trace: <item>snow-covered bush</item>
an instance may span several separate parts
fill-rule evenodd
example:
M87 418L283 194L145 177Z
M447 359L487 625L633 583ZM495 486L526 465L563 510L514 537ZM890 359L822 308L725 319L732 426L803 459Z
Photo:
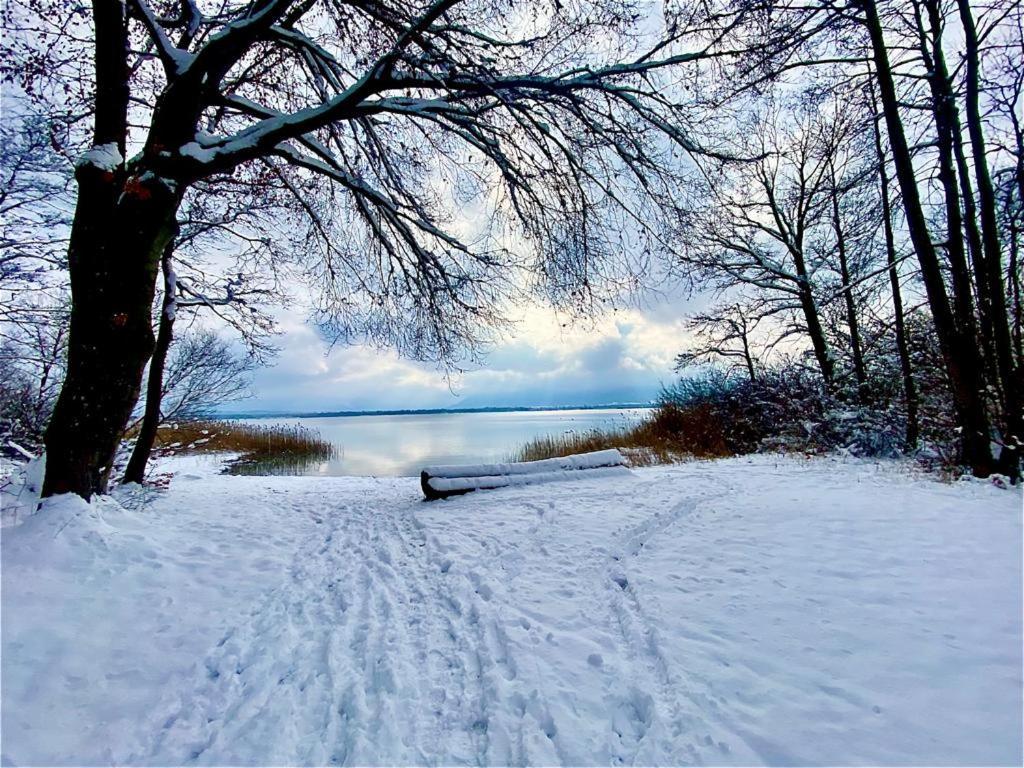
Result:
M22 328L13 327L6 343L0 347L0 447L12 441L34 452L41 450L43 433L57 396L57 388L63 376L64 352L62 342L50 347L43 344L34 347L27 343L19 344L10 341L11 337L20 339ZM51 335L52 326L30 326L40 337Z
M712 370L695 377L683 378L663 390L658 418L678 435L679 444L710 447L717 444L721 449L708 453L741 454L767 450L782 450L819 453L841 450L864 456L895 455L901 452L903 439L902 421L895 417L887 403L884 407L859 405L826 390L820 378L803 367L792 365L769 370L754 381Z

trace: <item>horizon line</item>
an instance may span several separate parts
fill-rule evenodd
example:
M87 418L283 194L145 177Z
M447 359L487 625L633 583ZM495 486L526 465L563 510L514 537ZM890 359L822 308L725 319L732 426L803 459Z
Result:
M373 416L450 414L462 413L527 412L550 411L626 409L635 408L650 408L656 405L656 400L580 405L530 406L488 406L457 408L387 409L316 411L287 411L253 410L211 414L211 417L227 419L262 418L315 418Z

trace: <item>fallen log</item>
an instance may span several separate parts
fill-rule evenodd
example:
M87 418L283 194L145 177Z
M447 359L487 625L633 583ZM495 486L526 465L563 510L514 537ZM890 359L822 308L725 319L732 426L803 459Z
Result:
M529 462L504 463L477 465L444 465L424 468L421 474L421 487L427 500L434 500L478 490L487 490L505 487L625 474L629 473L623 457L618 450L611 449Z

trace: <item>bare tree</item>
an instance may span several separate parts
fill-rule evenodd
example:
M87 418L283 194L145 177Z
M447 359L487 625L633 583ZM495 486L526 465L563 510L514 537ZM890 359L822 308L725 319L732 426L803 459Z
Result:
M965 173L957 173L960 141L957 105L963 97L972 157L1002 151L985 140L980 110L967 103L981 96L982 48L971 43L967 57L979 59L951 73L946 65L943 32L949 8L958 13L960 26L970 25L979 7L965 2L862 0L844 4L753 0L741 3L713 3L703 22L712 30L733 29L732 39L742 51L716 104L762 88L784 76L804 76L816 82L819 68L840 69L851 82L864 77L866 59L872 63L870 74L877 89L909 241L917 261L951 388L960 441L960 461L981 477L997 469L989 444L995 435L986 398L1007 376L988 372L986 346L998 349L995 314L1001 314L989 263L998 263L995 240L973 245L972 219L964 214L969 197L976 217L990 216L994 207L974 197L986 183L975 172L973 192ZM977 35L978 43L1019 15L1015 0L997 0L981 9L984 20ZM1000 403L1005 433L1013 439L1014 408L1004 397ZM980 325L973 297L984 296L985 323ZM979 225L981 239L995 227ZM968 265L967 254L977 259L975 271ZM907 47L908 36L925 44ZM1013 449L1002 457L1015 464ZM999 296L1006 295L1000 277ZM1016 468L1003 467L1014 476ZM977 75L977 85L967 82Z
M174 244L169 244L161 261L163 277L163 293L157 325L156 343L150 360L144 412L123 479L127 483L142 483L159 425L172 418L191 418L203 410L242 397L248 372L270 351L265 340L272 330L273 323L252 300L264 298L270 291L249 285L241 273L223 286L223 295L210 297L207 290L200 292L194 283L182 283L174 268ZM229 347L210 331L182 338L168 369L167 361L174 339L174 327L181 311L211 311L240 334L240 339L248 348L248 354L241 358L231 353ZM184 243L194 248L195 242L185 237ZM174 399L170 402L166 401L170 393Z
M1019 369L1024 362L1024 304L1022 300L1022 268L1021 249L1024 236L1024 56L1024 7L1018 3L1009 9L1006 22L987 34L988 66L980 72L984 82L983 93L990 106L990 118L987 122L991 143L999 147L1006 156L1002 167L993 173L993 180L996 187L999 218L1004 234L1002 238L1008 253L1006 271L1004 276L1014 355Z
M6 104L7 113L0 127L0 321L16 320L21 302L19 293L48 289L48 276L52 271L63 271L73 198L71 164L53 148L60 140L57 135L66 129L58 120L18 109L18 102Z
M685 127L684 104L660 72L704 57L703 49L683 50L673 17L641 29L632 2L601 0L525 4L477 0L418 2L328 3L318 0L263 0L209 9L190 3L96 0L90 24L72 22L74 38L88 40L93 71L91 148L77 164L78 197L69 250L74 306L67 378L47 433L47 494L71 491L87 496L104 489L115 444L138 395L143 369L154 347L150 313L161 256L172 237L177 210L192 185L245 167L285 175L317 236L319 273L328 289L327 317L340 333L389 336L401 326L398 341L417 354L446 358L500 320L494 308L520 285L517 268L541 274L558 299L582 304L598 286L602 274L622 256L623 228L645 233L649 249L659 244L654 203L669 202L677 153L698 150ZM480 206L485 226L471 232L451 224L468 201ZM32 16L36 40L62 33ZM452 188L464 196L459 202L444 193Z
M1016 479L1020 471L1021 451L1024 445L1024 378L1021 374L1021 362L1014 355L1003 281L1002 252L997 216L996 194L989 167L988 148L985 137L980 104L982 82L979 32L969 0L957 0L956 5L964 36L964 100L978 199L978 214L981 222L983 255L983 273L977 281L979 293L986 296L986 303L991 319L991 337L1003 394L1003 449L1000 459L1000 470Z
M911 360L903 301L903 294L896 245L887 158L883 143L874 88L869 83L869 95L872 111L872 128L878 172L879 193L887 266L892 304L894 333L900 366L907 417L905 444L911 451L917 447L920 433L918 393Z
M0 236L0 340L3 344L5 380L1 384L4 431L28 446L37 447L54 406L64 372L69 321L67 267L64 258L73 207L73 164L65 157L70 140L65 119L26 112L23 98L2 126L3 177L0 187L0 211L3 215ZM160 421L164 363L172 338L174 308L213 315L240 336L253 360L262 360L275 351L268 343L274 324L262 309L266 304L286 299L277 278L295 261L296 239L274 231L295 205L287 188L255 183L243 175L213 186L197 184L178 212L184 220L172 247L168 246L163 261L168 268L176 255L181 275L172 275L165 288L156 347L150 365L146 410L129 467L141 479L153 436ZM256 188L242 204L222 194L228 186ZM217 276L230 266L235 274L221 281ZM213 277L208 273L211 261L215 262Z
M0 326L0 438L14 439L25 446L34 449L41 443L43 432L57 398L66 360L68 333L68 307L47 303L34 306L22 305L19 309L16 322L7 322Z
M247 398L255 364L252 357L234 350L229 343L212 331L200 330L184 335L174 347L166 369L163 398L164 408L162 415L162 422L210 417L220 406Z
M833 387L836 379L835 359L823 326L816 287L822 270L826 270L834 250L830 228L831 152L825 124L817 118L814 107L786 111L770 103L754 120L737 128L743 135L743 152L754 160L724 163L709 179L697 216L685 220L683 263L700 271L711 285L723 290L745 285L776 305L774 312L797 311L826 386Z
M152 392L147 393L146 409L123 479L124 483L143 482L157 430L162 425L174 421L202 419L212 416L220 406L248 398L251 376L257 363L251 355L237 353L229 343L209 329L184 334L176 341L165 367L161 367L159 378L150 378L150 382L162 381L161 391L154 397Z
M723 360L727 362L726 372L731 373L738 369L743 371L751 382L755 382L761 365L757 349L757 341L752 337L766 316L758 314L750 304L734 303L714 308L708 312L695 315L688 320L688 328L694 336L694 342L676 357L676 370L681 371L693 366Z

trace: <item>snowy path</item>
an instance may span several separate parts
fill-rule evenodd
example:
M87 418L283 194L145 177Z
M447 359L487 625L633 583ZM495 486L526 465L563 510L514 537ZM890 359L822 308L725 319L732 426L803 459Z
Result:
M481 493L425 505L412 479L328 478L223 478L198 469L180 473L169 492L149 501L82 505L67 500L3 534L3 763L276 764L890 764L1019 763L1021 759L1021 494L975 484L944 485L868 464L759 458L638 471L634 477Z

